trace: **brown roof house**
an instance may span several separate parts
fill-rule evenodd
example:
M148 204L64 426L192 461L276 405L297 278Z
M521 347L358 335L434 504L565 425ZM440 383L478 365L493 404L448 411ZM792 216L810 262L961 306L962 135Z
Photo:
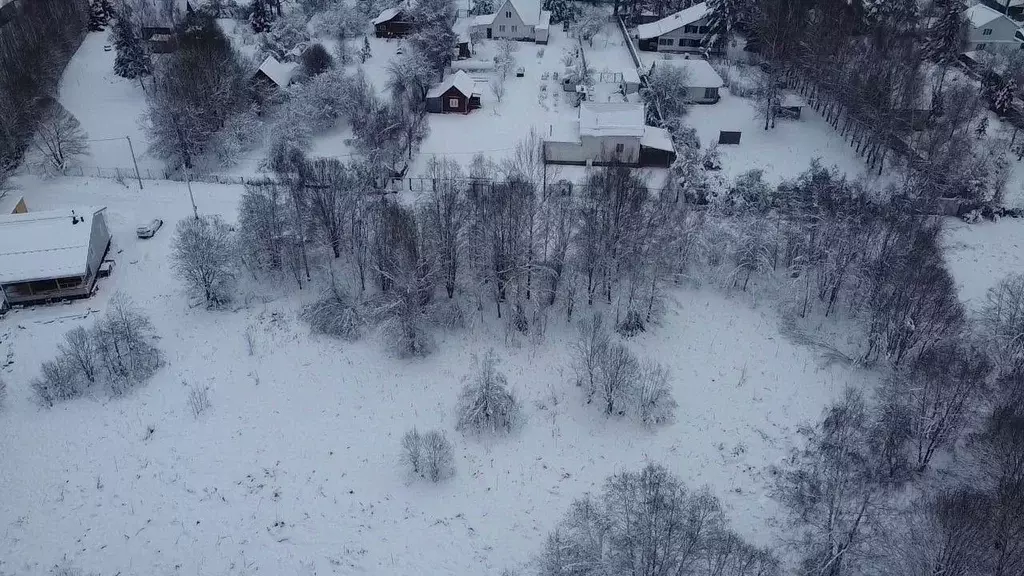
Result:
M459 70L434 87L427 93L426 102L426 108L428 112L437 113L443 113L456 112L467 113L472 110L481 107L480 94L477 88L476 83L465 71Z
M416 24L412 13L414 6L410 0L406 0L397 6L383 10L378 16L371 20L374 27L375 36L379 38L399 38L407 36L416 31Z

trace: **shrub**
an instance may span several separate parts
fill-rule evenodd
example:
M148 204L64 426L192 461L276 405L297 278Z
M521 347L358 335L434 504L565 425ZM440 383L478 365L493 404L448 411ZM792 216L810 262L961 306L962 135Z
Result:
M363 323L358 310L349 300L345 293L338 291L331 291L315 302L306 306L299 316L309 324L312 332L336 337L349 341L357 340L360 336Z
M415 428L406 432L402 439L402 451L401 460L410 470L414 474L418 475L422 474L423 468L423 442L422 437Z
M119 293L112 297L109 310L98 322L95 329L97 337L97 348L101 362L108 376L112 390L116 394L120 394L133 385L150 378L162 363L161 353L153 344L155 337L150 320L129 297Z
M995 286L989 290L979 316L987 337L993 341L998 351L1011 359L1024 354L1024 274L1014 274L1003 279Z
M51 361L42 362L40 376L32 381L30 385L41 401L50 408L57 402L71 399L80 396L83 390L80 384L77 372L74 365L63 355Z
M66 333L64 337L65 342L59 345L60 352L81 374L90 383L94 383L96 379L97 366L98 360L95 340L97 336L85 328L80 326Z
M640 333L644 332L646 328L645 324L644 317L638 310L629 309L625 316L616 326L616 332L622 336L628 338Z
M465 386L460 394L457 407L457 420L456 429L461 431L501 433L508 433L518 423L521 411L519 403L513 393L509 390L506 376L497 370L497 359L491 350L482 360L479 372L470 383Z
M306 76L311 78L319 75L329 70L334 67L334 59L321 43L315 43L302 52L301 59L302 69Z
M454 473L454 458L452 445L442 432L436 431L429 431L422 435L423 465L423 476L435 483L450 478Z
M188 397L188 405L195 419L198 419L211 405L208 392L208 388L193 386L189 388Z
M402 463L408 467L412 473L435 482L450 478L454 473L454 464L453 449L451 444L442 432L434 430L420 434L415 428L405 433L402 439L402 452L401 457Z
M667 368L657 363L647 363L643 367L634 392L634 409L636 418L646 426L653 426L671 423L674 419L674 413L678 403L674 400L669 382L669 373Z

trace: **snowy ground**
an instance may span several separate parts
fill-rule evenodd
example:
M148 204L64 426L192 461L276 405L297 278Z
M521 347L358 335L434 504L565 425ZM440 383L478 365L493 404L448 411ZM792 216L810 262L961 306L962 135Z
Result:
M764 130L764 116L757 109L755 100L733 96L727 88L722 88L720 101L714 104L691 105L684 119L685 123L695 128L704 148L717 142L721 130L738 131L742 133L740 145L720 145L724 175L731 178L752 169L764 170L766 179L772 183L795 177L807 169L812 159L817 157L825 167L833 166L851 178L875 178L874 174L868 174L865 162L855 154L854 149L837 134L818 113L809 107L805 107L799 120L777 119L775 129Z
M183 184L151 183L141 195L105 180L63 179L46 182L19 180L31 210L62 206L72 194L78 203L107 204L117 263L113 276L100 282L98 296L72 304L15 311L0 321L0 356L14 361L0 372L9 387L6 409L0 421L0 573L42 574L64 555L84 569L105 574L492 574L530 560L573 498L598 488L607 475L653 460L664 463L693 486L706 484L722 499L737 530L757 543L772 543L780 531L768 521L778 510L766 495L764 468L780 458L800 423L816 417L825 402L846 384L870 385L873 375L836 366L820 369L817 355L780 337L774 313L713 291L675 291L662 326L630 343L640 355L668 363L674 376L678 422L651 433L621 421L609 421L581 403L572 379L566 347L570 327L553 317L546 342L506 345L503 331L484 321L471 332L438 334L439 351L423 361L395 361L371 337L350 345L311 335L296 319L300 294L253 300L235 312L212 312L190 308L167 264L174 223L191 212ZM124 290L151 314L168 363L149 384L123 398L85 397L45 411L34 403L27 384L67 330L92 320L115 290ZM494 347L511 382L524 399L528 422L513 438L496 441L463 438L454 432L451 410L473 357ZM399 436L411 426L444 429L456 445L457 476L441 486L408 481L397 464ZM241 187L194 185L200 212L221 213L232 221ZM195 421L186 403L186 385L209 386L212 409ZM160 215L167 223L153 240L140 241L131 232L137 221ZM242 332L255 326L255 354L249 357Z
M962 300L972 309L983 303L986 291L1007 275L1024 273L1024 219L1005 218L996 223L986 222L967 224L957 219L947 219L944 245L947 261L954 278L959 286Z

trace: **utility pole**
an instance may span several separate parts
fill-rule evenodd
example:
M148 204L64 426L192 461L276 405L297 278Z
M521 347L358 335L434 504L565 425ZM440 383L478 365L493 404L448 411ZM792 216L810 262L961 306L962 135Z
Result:
M128 143L133 160L134 167L138 183L141 191L143 189L143 185L141 179L132 143L129 136L126 135L125 137Z
M187 166L183 165L183 169L186 183L190 198L194 214L195 219L199 219L197 208L194 198L190 183L189 172Z

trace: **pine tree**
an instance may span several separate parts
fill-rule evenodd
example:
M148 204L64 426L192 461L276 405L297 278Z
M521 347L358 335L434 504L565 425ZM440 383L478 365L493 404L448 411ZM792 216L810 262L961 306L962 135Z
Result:
M742 0L705 0L708 11L708 32L703 41L706 49L711 49L721 42L725 42L741 18L741 14L743 7Z
M100 3L103 9L104 13L104 25L108 25L111 20L116 18L116 11L113 4L111 0L100 0Z
M90 5L90 13L88 26L90 31L102 31L107 22L106 19L106 14L103 6L101 0L91 0Z
M992 98L992 110L1001 115L1007 113L1010 109L1017 87L1015 81L1011 80L1000 83Z
M963 16L964 7L961 0L937 0L936 4L940 12L926 39L924 48L927 56L938 63L946 65L955 62L962 50L966 40L966 23Z
M250 18L250 22L253 32L258 33L267 32L270 28L270 20L267 9L263 1L264 0L253 0L251 7L252 11Z
M485 15L493 13L495 11L493 0L475 0L469 12L470 15Z
M364 40L362 48L360 52L360 57L362 62L364 63L371 57L372 53L370 44L368 40L368 37L364 35Z
M112 32L113 42L116 52L114 71L118 76L128 79L136 79L151 73L149 57L132 23L132 13L128 5L122 5L119 17L115 21Z

